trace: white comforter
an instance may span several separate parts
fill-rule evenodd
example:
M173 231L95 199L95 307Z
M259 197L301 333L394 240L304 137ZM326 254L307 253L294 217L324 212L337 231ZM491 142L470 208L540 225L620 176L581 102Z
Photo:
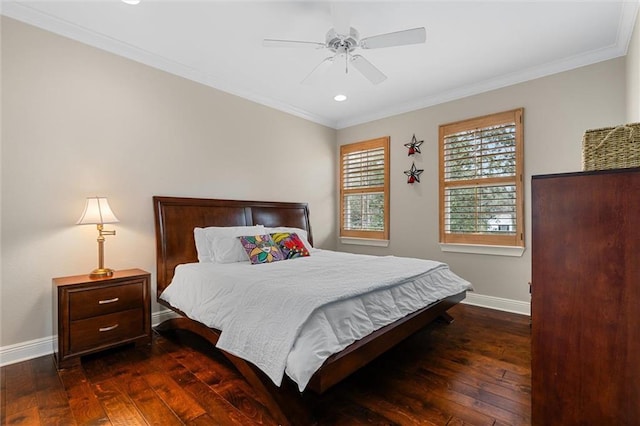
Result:
M285 371L297 384L302 392L313 374L329 356L377 329L438 300L471 289L470 284L451 272L446 264L427 260L409 258L368 256L313 249L311 256L268 264L252 265L247 262L226 264L202 263L181 265L177 267L173 281L161 295L162 299L186 313L189 317L222 331L217 347L251 362L265 372L276 385L280 385Z

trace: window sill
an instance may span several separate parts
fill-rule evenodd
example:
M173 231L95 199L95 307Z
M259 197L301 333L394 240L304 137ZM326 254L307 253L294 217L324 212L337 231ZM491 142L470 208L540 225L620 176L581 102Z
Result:
M496 255L500 256L521 257L525 251L525 247L509 246L480 245L470 244L460 244L440 243L441 251L446 252L464 253L477 254Z
M363 238L345 237L340 237L340 241L342 244L359 245L367 246L382 247L389 247L389 240L383 240Z

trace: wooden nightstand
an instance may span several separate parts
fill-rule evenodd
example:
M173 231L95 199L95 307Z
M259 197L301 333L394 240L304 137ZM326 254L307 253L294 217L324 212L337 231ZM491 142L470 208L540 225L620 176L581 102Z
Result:
M80 364L80 356L127 343L146 344L151 343L150 292L150 273L140 269L115 271L113 277L92 279L87 275L53 278L54 296L54 330L58 335L58 343L54 351L58 368L65 368Z

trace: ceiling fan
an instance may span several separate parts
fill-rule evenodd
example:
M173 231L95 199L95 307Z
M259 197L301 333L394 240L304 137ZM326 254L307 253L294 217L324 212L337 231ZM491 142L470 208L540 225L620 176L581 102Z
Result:
M344 58L345 72L348 72L350 63L374 85L382 82L388 77L364 57L359 54L352 54L357 49L374 49L422 43L426 42L426 31L424 27L410 29L367 37L361 39L357 30L351 27L343 21L334 22L334 28L329 29L326 35L324 43L319 42L273 39L264 39L262 44L266 47L285 47L327 49L334 53L327 57L318 65L302 80L302 84L312 84L317 81L319 77L325 73L333 63L340 59Z

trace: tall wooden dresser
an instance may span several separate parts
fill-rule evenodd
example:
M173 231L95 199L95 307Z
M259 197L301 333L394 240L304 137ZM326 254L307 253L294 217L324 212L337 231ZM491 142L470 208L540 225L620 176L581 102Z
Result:
M536 425L640 425L640 168L534 176L532 182L532 422Z

